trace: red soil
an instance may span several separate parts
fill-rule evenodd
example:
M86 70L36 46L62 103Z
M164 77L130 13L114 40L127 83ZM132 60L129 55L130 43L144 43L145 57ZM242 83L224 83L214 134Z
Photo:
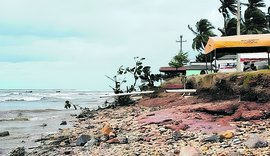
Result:
M237 121L256 120L261 119L268 118L270 113L270 102L266 103L246 102L241 102L237 99L230 100L216 101L211 102L206 99L200 99L196 96L192 97L183 97L182 95L173 93L160 94L161 97L155 98L144 98L140 101L138 105L149 107L159 108L161 110L153 111L147 114L143 114L137 117L137 119L142 125L153 124L163 124L167 128L174 130L199 130L207 132L218 132L223 131L234 128L229 124L232 122Z

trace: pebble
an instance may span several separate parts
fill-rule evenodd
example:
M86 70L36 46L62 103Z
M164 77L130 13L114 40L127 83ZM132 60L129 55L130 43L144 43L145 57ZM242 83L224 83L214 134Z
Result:
M62 125L67 125L67 122L65 121L63 121L59 124Z
M8 135L10 135L9 131L2 131L4 132L0 132L0 137L10 136Z
M248 139L244 144L249 148L257 148L266 147L268 146L268 142L260 137L258 134L250 134L249 138Z

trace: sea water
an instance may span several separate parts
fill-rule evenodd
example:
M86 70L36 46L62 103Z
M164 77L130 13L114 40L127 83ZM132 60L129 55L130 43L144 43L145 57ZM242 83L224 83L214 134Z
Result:
M0 155L6 155L13 149L17 147L23 147L30 148L40 145L35 140L39 139L51 133L56 133L59 129L67 128L72 126L72 121L77 119L71 114L80 114L80 109L76 110L72 107L71 109L64 109L65 101L67 100L76 105L83 108L86 107L91 109L95 109L102 106L107 99L109 101L113 99L104 98L100 98L101 95L109 94L112 92L104 92L76 90L0 90L0 132L9 131L10 135L5 137L0 137ZM59 125L63 121L68 121L67 125Z

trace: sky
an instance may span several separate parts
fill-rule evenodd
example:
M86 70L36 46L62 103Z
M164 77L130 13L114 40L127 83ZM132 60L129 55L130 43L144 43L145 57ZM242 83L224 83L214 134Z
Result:
M112 89L108 86L114 84L105 75L112 77L116 74L117 69L122 65L126 66L134 66L134 57L143 57L147 59L142 64L151 66L152 73L159 73L158 69L163 66L168 66L168 62L179 52L179 44L175 40L179 40L179 36L183 34L183 40L187 40L183 44L183 51L188 52L190 60L194 59L198 52L194 51L191 47L194 36L187 26L190 25L194 28L197 21L203 18L207 19L217 28L222 26L223 17L218 11L220 4L220 0L191 0L187 1L171 0L54 0L39 1L33 0L0 0L0 80L0 89L79 89L97 91L106 91ZM265 0L266 6L270 6L269 0ZM214 32L219 35L218 31Z

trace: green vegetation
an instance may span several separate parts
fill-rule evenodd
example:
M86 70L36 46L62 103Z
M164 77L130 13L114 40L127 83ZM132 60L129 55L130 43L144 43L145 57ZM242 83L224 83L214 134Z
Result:
M134 67L128 67L120 66L120 67L117 72L117 76L116 74L113 78L106 76L108 78L113 81L115 85L114 87L110 86L113 90L115 94L124 93L129 93L138 89L141 91L150 90L154 89L155 87L154 83L160 81L160 80L162 76L161 74L152 74L150 69L152 68L149 66L144 66L142 61L146 59L144 58L134 57L135 65ZM120 96L116 97L115 102L116 105L127 105L133 103L133 102L130 97L131 96L126 95L124 96ZM133 78L133 82L131 85L127 86L125 92L122 88L122 84L127 83L126 77L122 80L118 79L119 76L123 76L127 74L131 74ZM137 85L138 81L139 80L141 81L140 85Z
M169 62L169 66L172 67L177 68L181 67L185 64L189 62L188 57L188 53L186 52L179 52L178 54L173 57L173 59Z

